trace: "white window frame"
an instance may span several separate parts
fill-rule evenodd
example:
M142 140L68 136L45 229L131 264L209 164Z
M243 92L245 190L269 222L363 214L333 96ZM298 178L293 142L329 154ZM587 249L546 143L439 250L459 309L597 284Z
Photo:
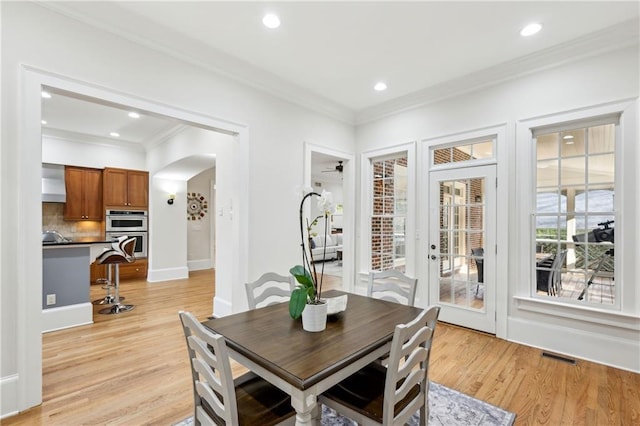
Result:
M584 120L557 126L546 126L539 128L533 129L531 144L533 149L532 161L537 162L537 152L538 136L542 135L553 134L576 129L587 129L606 124L612 124L615 126L614 167L614 193L618 189L621 174L617 170L620 163L618 152L621 144L621 139L619 121L619 114L613 114L592 119L588 118ZM537 298L547 298L551 297L564 302L579 304L588 304L595 307L601 307L607 309L612 308L619 311L620 305L620 290L622 286L616 282L614 286L614 304L603 304L591 303L586 300L575 300L567 298L538 294L536 290L536 267L534 263L534 258L530 258L532 278L531 295ZM536 178L534 177L531 190L532 194L532 208L531 212L532 219L531 236L534 246L537 240L536 236L536 218L545 216L536 211L536 199L537 191ZM615 219L614 228L618 221L619 196L614 198L613 215ZM552 217L556 214L561 216L570 213L566 211L563 214L560 209L549 216ZM590 152L584 152L583 157L595 157ZM558 182L554 188L561 189L562 182ZM532 167L533 172L536 176L536 167ZM585 278L585 284L589 277L588 273ZM619 263L616 259L616 269ZM562 168L558 172L562 175ZM588 170L585 171L588 179ZM596 213L592 211L586 213ZM557 239L556 243L561 240Z
M415 276L416 266L415 246L416 224L415 213L416 209L415 188L416 142L404 143L383 149L364 152L361 156L361 182L362 194L361 198L360 233L362 237L360 241L360 255L359 264L362 277L367 276L371 268L371 219L373 196L372 190L373 180L372 161L387 157L392 158L406 153L407 159L407 205L405 239L405 256L406 260L405 273L411 276Z
M523 189L516 192L517 233L523 237L518 239L516 250L516 274L519 278L514 289L518 309L549 313L570 318L595 321L590 312L606 315L615 322L614 318L621 319L639 310L640 304L637 296L640 286L637 281L639 267L636 257L640 243L640 229L636 220L640 208L636 201L636 190L640 175L637 171L637 165L640 161L637 140L637 99L631 99L588 107L519 121L517 125L515 187ZM543 297L533 297L532 292L535 284L532 280L534 276L531 271L531 259L533 258L532 225L535 198L531 193L534 187L535 169L533 135L534 128L539 132L541 128L551 129L568 126L573 122L584 122L619 113L620 118L617 141L615 170L616 176L616 198L614 208L617 214L616 225L625 231L616 235L616 246L624 249L616 253L616 283L620 288L615 305L587 305L581 302L575 303L569 300Z

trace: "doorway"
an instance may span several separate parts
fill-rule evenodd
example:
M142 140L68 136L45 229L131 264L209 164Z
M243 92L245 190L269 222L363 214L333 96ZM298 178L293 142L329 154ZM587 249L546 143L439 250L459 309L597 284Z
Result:
M429 222L429 242L428 259L430 299L441 306L440 319L447 322L495 334L495 308L496 294L495 275L496 219L496 199L495 195L496 165L454 168L429 172L429 203L432 207Z
M354 238L354 213L353 204L355 174L353 164L353 155L318 146L307 144L305 150L305 162L307 166L305 174L305 185L310 187L316 192L320 193L324 190L332 193L334 205L334 211L330 219L330 234L328 239L335 247L334 255L324 263L324 274L334 277L342 283L336 287L349 291L353 286Z
M25 185L25 194L34 194L20 198L20 210L28 213L18 222L23 231L23 242L18 245L19 281L27 284L18 288L18 300L25 301L18 310L18 333L21 337L17 343L16 352L19 359L17 390L18 400L16 404L19 409L35 406L42 401L42 379L41 322L32 320L41 316L42 272L41 245L41 233L42 213L40 195L40 175L33 175L33 170L40 170L42 160L41 125L41 91L45 87L94 99L102 99L113 105L128 105L137 110L168 117L229 135L233 135L236 143L230 153L235 175L224 182L224 192L238 194L236 205L243 206L248 204L248 181L245 176L248 169L248 131L243 125L159 104L136 97L128 96L83 83L29 69L23 67L22 74L24 102L21 109L23 142L20 146L21 159L19 178ZM224 239L235 242L222 261L218 260L219 269L217 275L222 276L222 280L235 281L246 279L244 271L229 259L239 259L246 247L246 217L239 217L240 225L230 230ZM221 297L230 299L232 288L220 290ZM166 205L166 192L158 203ZM224 307L219 310L226 313Z

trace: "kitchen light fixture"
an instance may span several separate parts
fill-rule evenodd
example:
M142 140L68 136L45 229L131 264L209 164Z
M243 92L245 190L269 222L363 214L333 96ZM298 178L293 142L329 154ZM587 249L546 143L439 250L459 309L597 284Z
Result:
M176 195L172 193L168 195L167 203L172 206L176 197Z
M385 83L381 81L381 82L376 83L374 87L374 90L379 91L383 91L387 89L387 87L386 83Z
M112 132L111 131L110 136L115 137L119 137L120 135L120 134L116 132Z
M524 37L527 37L533 35L537 33L541 30L542 26L538 23L531 23L526 26L521 30L520 35Z
M41 124L46 125L47 123L47 121L45 120L41 120Z
M140 114L139 114L136 112L129 112L128 116L135 119L140 118Z
M51 94L45 91L42 91L41 94L42 98L49 99L52 97Z
M274 29L278 28L280 25L280 21L277 15L273 14L266 14L263 18L262 22L267 28Z

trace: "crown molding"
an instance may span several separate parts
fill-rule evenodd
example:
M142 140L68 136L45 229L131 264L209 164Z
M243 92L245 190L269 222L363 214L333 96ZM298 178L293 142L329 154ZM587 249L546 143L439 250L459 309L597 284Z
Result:
M212 48L203 43L166 29L158 32L157 25L148 20L148 25L142 25L138 22L131 22L131 26L136 28L136 33L128 29L121 23L118 27L112 23L119 21L109 18L118 6L112 2L105 4L98 2L72 2L68 4L60 2L39 2L37 5L87 25L107 32L145 47L162 53L275 97L314 111L348 124L353 125L355 120L355 111L283 79L276 75L258 68L246 62ZM131 18L131 14L123 11L118 18L122 23L124 19ZM78 12L78 8L84 8L82 12ZM139 16L135 19L147 19Z
M245 62L175 32L164 30L160 31L150 20L146 26L132 21L129 26L136 28L135 32L123 27L124 23L114 24L117 20L109 19L117 10L117 4L110 2L106 5L99 2L71 2L72 6L58 2L39 2L38 5L90 26L106 31L119 37L207 70L235 82L351 125L360 125L495 85L531 74L638 44L639 38L639 20L636 18L541 51L528 55L414 92L371 107L355 111ZM131 17L124 12L117 17L121 20ZM146 19L139 16L134 19Z
M42 139L52 139L76 143L89 144L97 146L124 149L131 151L144 152L145 148L143 144L131 141L111 139L86 134L79 132L75 132L56 129L52 129L42 128Z
M588 58L639 44L640 30L640 23L638 19L633 19L612 27L607 28L547 49L460 77L377 105L357 111L355 124L359 125L374 121L403 112L419 108L433 103L465 94L531 74Z
M175 136L192 127L188 125L184 124L178 124L165 131L159 133L148 139L143 142L145 149L148 152L164 143Z

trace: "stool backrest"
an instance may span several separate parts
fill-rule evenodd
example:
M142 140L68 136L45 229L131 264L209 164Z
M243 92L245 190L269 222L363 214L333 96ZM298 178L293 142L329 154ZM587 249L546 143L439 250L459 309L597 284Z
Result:
M135 252L136 237L132 237L128 239L127 239L120 244L120 249L127 257L132 258L135 260L135 256L134 252Z

